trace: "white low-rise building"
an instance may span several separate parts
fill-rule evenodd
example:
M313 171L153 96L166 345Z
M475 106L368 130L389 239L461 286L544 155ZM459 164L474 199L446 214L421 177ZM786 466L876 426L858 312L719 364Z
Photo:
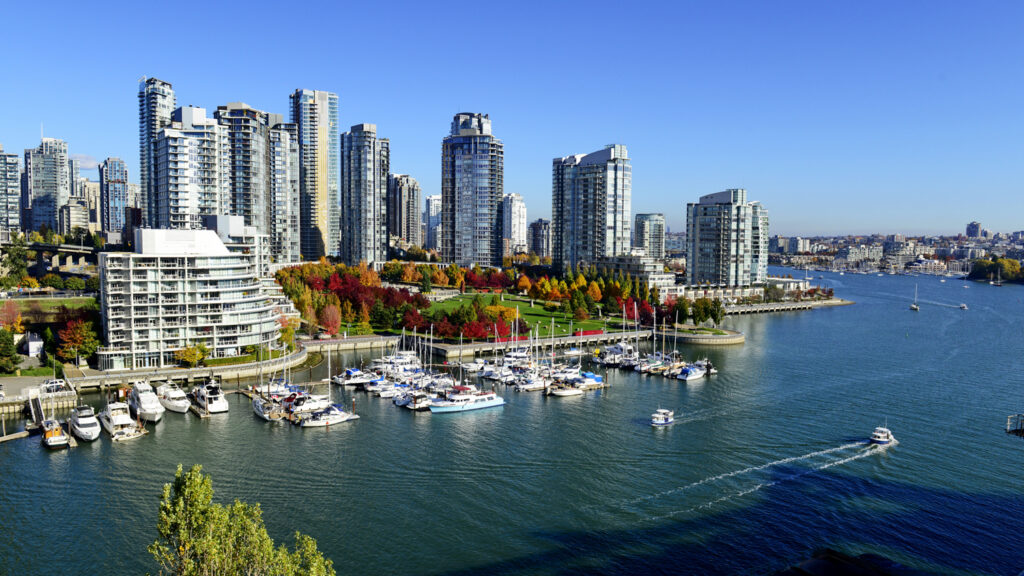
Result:
M107 345L98 352L100 370L113 370L179 366L174 353L186 347L202 344L208 349L208 359L242 355L246 346L269 346L279 339L278 311L259 279L256 250L246 253L230 251L215 231L207 230L138 229L135 234L135 253L101 253L99 257L100 285L100 308Z

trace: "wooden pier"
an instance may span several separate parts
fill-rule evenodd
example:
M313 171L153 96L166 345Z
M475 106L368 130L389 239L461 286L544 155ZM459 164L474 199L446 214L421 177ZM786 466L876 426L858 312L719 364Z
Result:
M1020 413L1007 416L1006 432L1020 437L1024 437L1024 414Z

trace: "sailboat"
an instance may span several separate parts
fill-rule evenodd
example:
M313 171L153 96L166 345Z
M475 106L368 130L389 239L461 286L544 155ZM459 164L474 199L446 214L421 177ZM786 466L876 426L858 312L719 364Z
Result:
M1002 286L1001 275L1001 266L997 268L997 276L996 280L992 284L995 286L1000 287Z
M919 306L917 302L918 298L918 294L917 290L918 290L917 284L915 284L915 294L913 303L910 306L910 310L914 311L918 311L919 310Z
M337 424L352 420L359 419L359 416L351 412L345 411L341 405L332 403L332 386L328 385L328 407L308 414L304 414L297 416L295 422L301 427L327 427L333 424ZM330 364L331 358L329 351L327 354L328 362L328 384L331 372Z

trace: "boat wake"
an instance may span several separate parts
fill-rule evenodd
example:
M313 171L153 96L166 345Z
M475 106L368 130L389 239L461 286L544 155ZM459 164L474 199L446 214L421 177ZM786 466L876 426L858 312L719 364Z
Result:
M842 451L864 446L865 442L859 441L828 449L821 450L798 456L784 458L763 464L713 476L688 484L650 495L634 499L624 503L626 506L638 504L689 490L699 486L716 482L729 478L748 474L791 463L810 459Z
M827 451L822 451L825 453L834 452L840 449L847 449L853 446L862 446L861 450L850 456L818 465L799 472L770 481L759 483L751 487L728 494L698 505L646 518L653 521L668 519L681 515L709 509L717 505L738 499L767 487L778 485L798 478L867 457L880 452L885 448L875 445L864 446L863 442L852 445L848 445ZM808 455L803 458L795 458L790 461L807 459ZM743 472L738 470L737 474ZM778 465L776 462L771 465Z

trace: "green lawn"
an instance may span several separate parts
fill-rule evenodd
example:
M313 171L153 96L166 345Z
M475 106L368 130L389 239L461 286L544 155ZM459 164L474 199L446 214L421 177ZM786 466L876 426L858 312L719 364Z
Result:
M22 368L20 376L23 377L53 377L54 373L53 368L47 366L45 367L39 367L23 369ZM62 367L58 365L56 372L56 378L63 378L63 371ZM0 372L0 378L7 377L16 377L20 375L15 373L5 374Z
M591 330L602 329L613 331L620 329L621 323L620 318L616 317L601 319L594 318L581 322L573 321L571 315L566 315L559 311L549 312L544 309L545 301L537 300L531 308L530 299L506 294L503 301L498 302L503 306L518 308L521 318L528 322L531 327L540 326L540 336L545 337L550 335L551 327L551 319L554 318L555 326L554 332L556 336L570 335L570 321L573 330ZM463 294L443 302L433 303L430 310L450 311L473 301L475 294ZM492 294L479 294L485 305L489 305Z
M277 358L282 355L282 351L278 350L271 351L271 356L263 355L252 354L233 357L205 359L203 365L210 367L243 364L255 362L261 358L264 360L268 360L272 358Z
M63 305L70 309L82 309L99 310L99 305L97 300L93 297L79 297L75 298L37 298L15 299L14 301L18 304L20 309L23 313L32 309L37 303L41 310L48 313L53 311Z

